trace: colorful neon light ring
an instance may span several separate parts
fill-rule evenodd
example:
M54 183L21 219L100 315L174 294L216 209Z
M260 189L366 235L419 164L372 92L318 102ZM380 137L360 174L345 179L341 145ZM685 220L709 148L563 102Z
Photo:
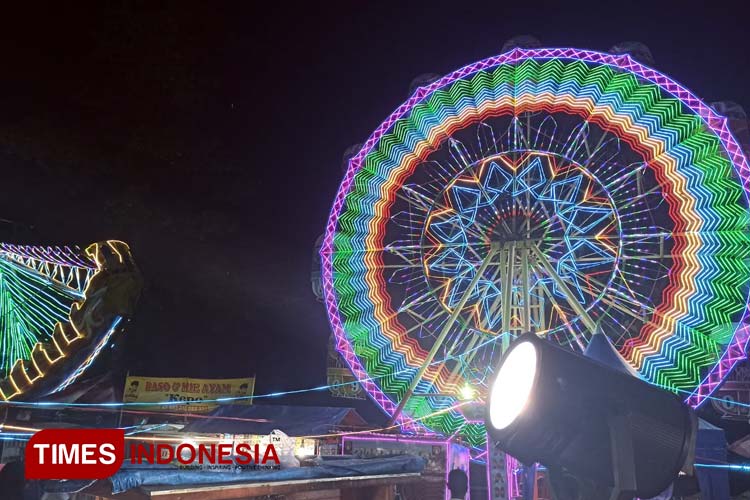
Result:
M321 250L323 287L329 316L339 350L373 399L407 429L417 430L411 420L455 405L460 387L467 383L481 389L511 337L529 328L573 349L583 349L593 334L606 334L625 358L648 381L688 393L687 402L699 406L744 355L750 334L745 320L750 284L748 164L724 119L679 84L628 57L574 49L517 49L460 69L419 90L380 126L350 162L332 208ZM428 431L460 436L475 446L483 442L485 429L462 406L422 421ZM420 378L415 376L426 360L429 366Z

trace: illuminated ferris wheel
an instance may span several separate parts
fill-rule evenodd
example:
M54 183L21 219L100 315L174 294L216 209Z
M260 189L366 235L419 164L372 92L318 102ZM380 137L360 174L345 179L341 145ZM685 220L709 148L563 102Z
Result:
M605 335L624 358L646 380L683 393L689 404L699 405L744 354L750 332L745 322L750 284L748 165L724 118L674 81L628 56L573 49L516 49L458 70L416 90L412 96L379 126L351 161L335 199L321 249L323 292L339 350L372 398L404 429L423 428L478 445L484 441L484 427L459 405L462 386L477 388L481 400L490 374L514 336L530 331L580 353L596 335Z

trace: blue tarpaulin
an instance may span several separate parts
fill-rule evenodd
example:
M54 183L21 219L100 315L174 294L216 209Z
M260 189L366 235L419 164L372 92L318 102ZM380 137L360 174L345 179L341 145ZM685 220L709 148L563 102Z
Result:
M724 430L711 424L700 418L696 446L696 452L697 462L722 464L727 462L727 444ZM708 469L698 468L696 472L703 500L726 500L730 499L729 478L728 471L724 469Z
M233 472L217 472L180 469L174 466L144 465L130 466L126 464L110 479L113 495L142 486L165 485L169 486L182 485L196 485L234 483L245 483L298 480L392 474L417 473L424 469L425 462L421 457L410 455L402 455L393 457L370 459L354 459L320 460L318 465L307 467L297 467L279 470L253 470Z

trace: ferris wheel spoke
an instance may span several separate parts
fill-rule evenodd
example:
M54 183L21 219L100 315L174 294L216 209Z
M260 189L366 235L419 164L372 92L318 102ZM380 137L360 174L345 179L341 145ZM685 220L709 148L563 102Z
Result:
M428 213L432 204L432 201L428 199L425 195L406 185L402 187L402 190L406 192L407 196L398 193L397 196L411 205L419 206L424 212L424 213Z
M486 348L490 348L494 349L497 345L496 342L487 342L486 345L477 345L478 342L487 337L476 334L472 336L468 343L463 351L464 353L459 357L458 361L447 378L447 385L454 384L459 374L471 369L474 359L481 353L479 352ZM495 341L503 339L509 335L509 332L502 332L495 337Z
M573 270L572 273L583 280L590 284L592 283L600 286L600 290L598 292L586 286L578 286L575 288L580 289L582 293L585 293L594 299L598 299L606 289L606 285L603 284L591 276L578 271ZM590 310L590 306L584 310ZM566 279L561 277L564 281Z
M466 355L460 358L447 378L448 386L454 383L459 373L460 372L469 368L473 359L476 354L476 350L474 348L476 344L481 337L477 335L470 339L469 343L466 347Z
M613 252L611 256L607 250L596 256L593 251L585 256L575 256L573 262L586 263L588 268L592 268L600 264L605 264L614 262L617 258L616 253ZM567 256L571 254L571 250L561 256L547 250L544 254L546 260L554 262L559 266L561 262L565 260ZM581 271L574 266L570 268L570 272L579 273ZM531 245L536 247L536 251L541 253L537 245Z
M566 297L566 300L570 306L578 315L583 323L592 335L597 334L596 322L589 316L588 311L576 300L575 296L563 279L557 273L552 267L548 260L535 245L529 245L529 247L536 258L535 262L541 266L548 276L553 280L560 290L562 290Z
M554 296L554 293L548 288L546 283L540 282L540 286L543 292L548 298L552 304L552 306L557 313L561 318L565 329L575 342L582 353L585 349L585 346L581 338L583 336L573 329L571 321L568 320L567 316L562 308L559 304Z
M444 358L446 361L453 357L453 354L458 346L460 345L465 338L464 334L470 326L470 322L461 317L460 313L456 320L459 327L457 331L452 335L448 336L453 337L453 341L450 347L445 350Z
M638 297L642 297L642 299L647 301L650 299L648 297L633 290L626 275L633 274L623 270L622 268L618 267L617 272L621 279L621 283L627 291L626 295L632 296L635 300L639 300ZM644 276L642 272L634 277L641 278Z
M622 240L625 242L630 242L627 244L636 244L654 238L668 239L675 235L696 234L699 233L683 233L661 232L654 233L646 233L624 234L620 235L614 234L603 236L600 234L593 235L579 234L572 234L568 236L560 237L544 237L544 241L586 240L596 240L604 238L614 241Z
M454 167L449 161L446 166L442 161L434 160L430 160L423 165L428 166L433 166L428 171L430 180L425 183L420 183L418 187L424 188L427 183L434 191L433 196L427 197L428 204L431 205L436 195L443 190L444 186L452 180L458 173Z
M538 199L534 203L528 213L534 213L540 206L544 211L548 221L551 221L553 217L557 217L556 213L552 215L549 212L546 206L542 201ZM544 192L550 185L552 179L547 179L543 188L539 191Z
M398 266L403 267L405 263L407 266L403 268L414 267L418 267L421 262L421 256L419 252L413 250L409 250L391 249L389 253L398 257L402 260L404 264L392 264L390 265L386 264L378 265L378 267Z
M475 248L490 247L490 242L482 241L471 242L427 244L416 243L412 244L403 244L399 242L394 242L381 247L350 250L335 250L334 253L341 255L352 255L372 253L379 253L383 252L387 253L396 254L396 252L405 252L412 251L417 252L427 250L432 250L446 248L452 248L471 247Z
M438 205L436 201L435 207L440 208L442 213L439 219L441 225L446 223L464 233L464 231L478 240L484 240L484 234L489 231L489 228L483 225L476 218L468 225L464 224L460 221L461 215L453 207L443 204ZM450 213L452 217L445 217L444 213ZM433 221L430 225L436 224Z
M624 211L643 199L661 190L661 186L656 185L646 191L635 196L629 199L622 204L618 206L618 211Z
M429 323L446 314L445 310L438 304L436 304L433 310L428 314L423 316L415 312L411 309L407 309L402 311L418 319L416 323L405 330L404 334L408 335L420 329Z
M640 176L646 169L648 165L645 163L638 162L639 166L631 169L624 174L616 177L609 182L603 184L603 188L607 191L614 193L618 192L625 184L630 178Z
M648 259L660 259L671 258L673 255L664 253L664 245L666 241L676 234L668 232L658 232L656 233L642 233L630 235L625 235L612 234L604 236L600 233L595 235L576 234L568 235L561 237L545 237L543 241L554 243L549 247L545 248L545 253L553 259L552 255L563 245L578 241L594 240L604 244L604 241L617 242L621 242L623 248L635 245L640 247L643 243L653 239L658 239L659 247L659 254L632 255L634 256L621 255L619 258L623 260L629 260L641 258Z
M619 150L619 140L609 134L606 132L601 134L596 144L592 150L589 145L590 143L589 138L591 137L587 134L584 139L584 144L586 151L587 159L581 163L584 169L588 169L593 161L594 157L600 150L604 150L603 145L605 140L609 142L615 142L618 146L618 152ZM600 160L599 163L603 163Z
M622 304L622 301L616 301L604 294L597 294L585 287L582 289L591 296L595 300L600 300L604 303L611 306L620 311L644 323L646 321L643 317L636 314L632 309L627 307ZM628 301L632 306L637 306L639 310L644 310L644 305L634 299L633 301ZM605 286L600 282L590 277L589 276L589 281L593 282L601 286ZM613 287L606 287L605 290L610 290L614 291ZM624 296L618 293L617 296L622 297Z
M593 277L583 275L587 280L601 287L601 291L610 291L620 300L614 300L611 296L607 297L605 294L601 294L601 299L619 310L628 314L639 320L643 321L642 318L633 312L634 310L647 311L651 313L655 311L654 307L644 303L645 297L641 298L637 297L637 293L632 290L629 286L624 287L629 291L627 293L617 289L611 285L607 285ZM594 298L598 298L599 294L594 295L591 291L586 289ZM628 281L622 276L625 284Z
M613 329L608 327L606 330L607 335L615 345L619 345L622 340L628 336L628 332L631 324L627 326L624 323L624 319L621 314L619 315L616 313L624 313L615 307L611 301L606 302L602 299L602 304L607 307L599 307L599 311L601 315L598 321L600 325L608 318L610 322L614 323L617 327ZM644 318L635 316L632 314L625 314L627 317L632 319L642 325L645 323ZM619 335L612 335L619 329L620 333ZM601 329L605 332L605 327Z
M489 243L482 241L477 242L459 243L420 244L412 244L402 245L390 244L380 248L376 248L366 249L348 252L349 253L365 253L388 252L393 253L397 251L417 251L432 250L446 248L450 248L473 247L477 248L482 247L488 247Z
M613 262L615 258L614 256L609 257L601 256L588 256L586 257L577 257L574 261L581 263L586 263L592 267L599 264L608 264ZM626 257L621 257L621 259L626 260L632 258L628 256ZM556 262L560 260L554 257L549 257Z
M418 295L408 303L399 307L393 317L404 311L408 310L412 307L422 303L427 299L432 296L432 297L437 296L442 289L447 288L451 284L451 280L446 280L441 284L433 288L427 288L424 293ZM467 274L472 268L465 268L456 278L456 279L460 278Z
M625 306L621 303L606 296L603 296L601 300L605 304L612 307L625 314L643 323L647 323L647 319L644 315L639 315L631 309Z
M611 286L606 289L611 291L618 298L616 299L611 297L607 299L611 302L616 302L622 308L632 310L638 310L647 312L652 314L657 310L654 306L644 302L645 298L640 298L636 297L636 294L629 290L630 293L626 293Z

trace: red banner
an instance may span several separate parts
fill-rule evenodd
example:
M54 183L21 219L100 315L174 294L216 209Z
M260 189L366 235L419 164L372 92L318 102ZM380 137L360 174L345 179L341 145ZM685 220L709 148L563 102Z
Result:
M28 442L25 452L25 475L27 479L104 479L118 471L124 460L124 429L45 429L34 434Z

